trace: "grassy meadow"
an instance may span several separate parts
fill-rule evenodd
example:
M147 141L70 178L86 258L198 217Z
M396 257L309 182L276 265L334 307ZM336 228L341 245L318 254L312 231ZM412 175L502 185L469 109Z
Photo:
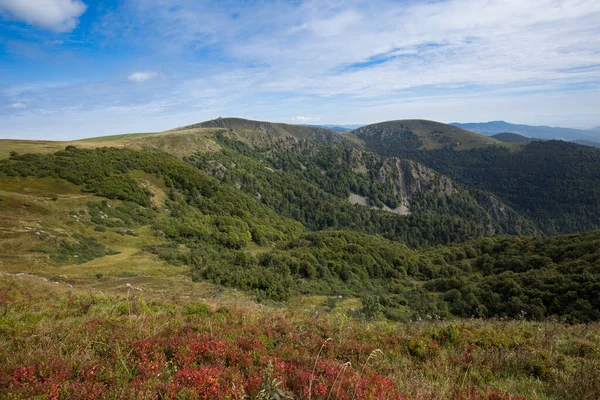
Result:
M3 398L75 399L114 398L163 399L285 399L595 399L600 397L600 328L599 324L571 325L549 322L464 320L402 323L357 320L337 311L317 315L312 311L265 308L243 300L224 302L218 299L198 301L174 294L145 291L126 279L119 290L105 291L28 275L3 274L0 280L0 390Z

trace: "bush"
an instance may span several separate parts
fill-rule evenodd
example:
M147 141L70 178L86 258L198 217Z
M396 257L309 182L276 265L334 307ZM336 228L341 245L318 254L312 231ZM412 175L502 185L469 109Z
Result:
M368 319L374 319L379 318L382 314L382 307L380 303L380 298L377 296L368 296L363 299L363 306L360 311L361 315Z

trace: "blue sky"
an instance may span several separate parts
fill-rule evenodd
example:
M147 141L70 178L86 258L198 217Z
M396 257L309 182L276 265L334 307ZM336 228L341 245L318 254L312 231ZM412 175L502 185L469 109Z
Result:
M451 0L445 1L281 0L212 1L193 0L0 0L0 138L70 139L128 132L159 131L224 115L291 123L330 124L364 124L393 119L422 118L448 122L474 122L503 119L510 122L588 128L600 125L600 2L596 0Z

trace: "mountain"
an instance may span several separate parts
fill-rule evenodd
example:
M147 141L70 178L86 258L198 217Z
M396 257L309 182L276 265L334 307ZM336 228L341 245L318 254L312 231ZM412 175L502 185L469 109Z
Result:
M489 137L493 138L502 142L515 143L527 143L532 141L533 140L537 140L525 136L514 133L506 132L501 132L503 133L494 134Z
M382 157L359 149L351 143L331 146L305 140L278 142L269 147L251 148L235 137L222 135L217 141L223 150L219 152L198 154L187 159L191 164L204 171L239 188L248 194L256 197L281 214L300 221L311 230L330 228L355 230L366 233L379 234L392 239L401 239L412 246L430 245L438 224L450 224L455 226L452 232L447 232L435 239L444 242L497 233L536 232L532 224L518 215L498 199L486 193L471 193L440 174L414 161Z
M474 148L483 147L502 143L500 141L450 125L432 121L422 120L399 120L379 123L366 126L350 131L357 137L365 142L367 148L377 151L382 155L392 155L385 152L388 145L394 148L401 147L407 151L444 149L463 150Z
M332 130L325 128L313 126L287 124L248 120L239 118L219 118L212 120L173 129L173 131L188 131L200 128L222 128L242 133L246 132L261 133L261 140L265 143L272 139L287 137L292 137L298 139L313 139L327 143L333 143L342 141L342 137ZM256 135L253 135L253 140L256 140Z
M0 268L9 273L26 272L50 279L65 279L111 290L135 283L173 295L200 291L205 296L231 296L281 304L331 296L353 299L359 310L353 315L404 320L430 317L495 316L542 318L553 314L574 322L598 320L594 262L598 232L558 238L536 238L542 229L547 234L569 229L585 230L597 223L598 186L597 149L561 142L532 142L515 151L486 137L432 121L396 121L360 128L347 135L320 128L223 118L165 132L97 138L72 143L57 151L47 151L46 144L34 143L30 149L45 148L45 153L23 153L24 143L5 142L22 150L8 149L10 157L0 161ZM391 154L381 155L368 148L373 142ZM576 301L577 309L567 306Z
M495 140L479 134L468 132L454 126L431 122L412 122L396 121L367 126L351 132L364 141L366 148L381 155L413 159L451 178L464 186L492 193L519 213L532 219L542 231L548 234L579 232L600 228L600 215L597 210L600 198L600 151L589 147L561 141L533 141L529 143L505 143L501 145L488 145L486 141ZM458 143L470 143L469 149L459 150ZM422 129L424 125L430 129Z
M520 124L513 124L502 121L492 121L483 123L452 123L451 125L490 136L499 133L507 132L514 133L533 138L548 139L557 139L571 141L579 139L596 140L600 139L600 134L591 130L584 130L568 128L541 126L535 126Z
M551 241L532 238L487 238L490 225L501 227L468 192L437 173L414 162L384 158L337 144L332 154L329 146L306 139L274 143L271 148L253 148L235 138L235 132L218 132L214 138L222 149L179 159L162 151L111 148L81 149L71 146L52 155L19 154L0 162L0 219L3 268L9 272L26 271L51 277L63 274L69 282L100 281L105 289L124 284L120 279L141 277L133 282L149 287L191 288L172 274L181 274L185 266L194 281L239 289L263 301L287 301L296 296L346 296L376 303L363 311L371 316L383 311L388 318L402 320L424 316L518 316L524 311L535 320L550 314L563 315L574 321L599 320L593 304L596 294L593 284L579 288L577 312L563 306L573 297L566 283L595 276L585 255L572 249L597 248L598 233ZM380 209L393 206L398 195L410 198L409 216ZM576 256L578 269L557 283L555 277ZM350 205L348 187L372 205ZM450 241L463 243L424 249L417 245ZM532 279L532 272L545 267L545 275ZM510 218L511 211L502 205L496 210ZM535 292L537 284L545 286L544 297ZM515 260L513 248L526 259ZM524 295L514 300L514 287ZM574 253L567 258L562 247Z
M587 146L596 147L600 147L600 142L596 141L592 141L583 139L578 139L580 140L574 140L571 142Z

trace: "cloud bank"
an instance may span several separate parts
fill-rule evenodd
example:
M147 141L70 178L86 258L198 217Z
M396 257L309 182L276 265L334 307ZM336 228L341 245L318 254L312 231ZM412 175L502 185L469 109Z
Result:
M58 32L68 32L74 29L78 24L78 19L85 11L87 7L82 1L78 0L0 0L0 13L2 12L9 17L22 22L42 28L52 30Z

